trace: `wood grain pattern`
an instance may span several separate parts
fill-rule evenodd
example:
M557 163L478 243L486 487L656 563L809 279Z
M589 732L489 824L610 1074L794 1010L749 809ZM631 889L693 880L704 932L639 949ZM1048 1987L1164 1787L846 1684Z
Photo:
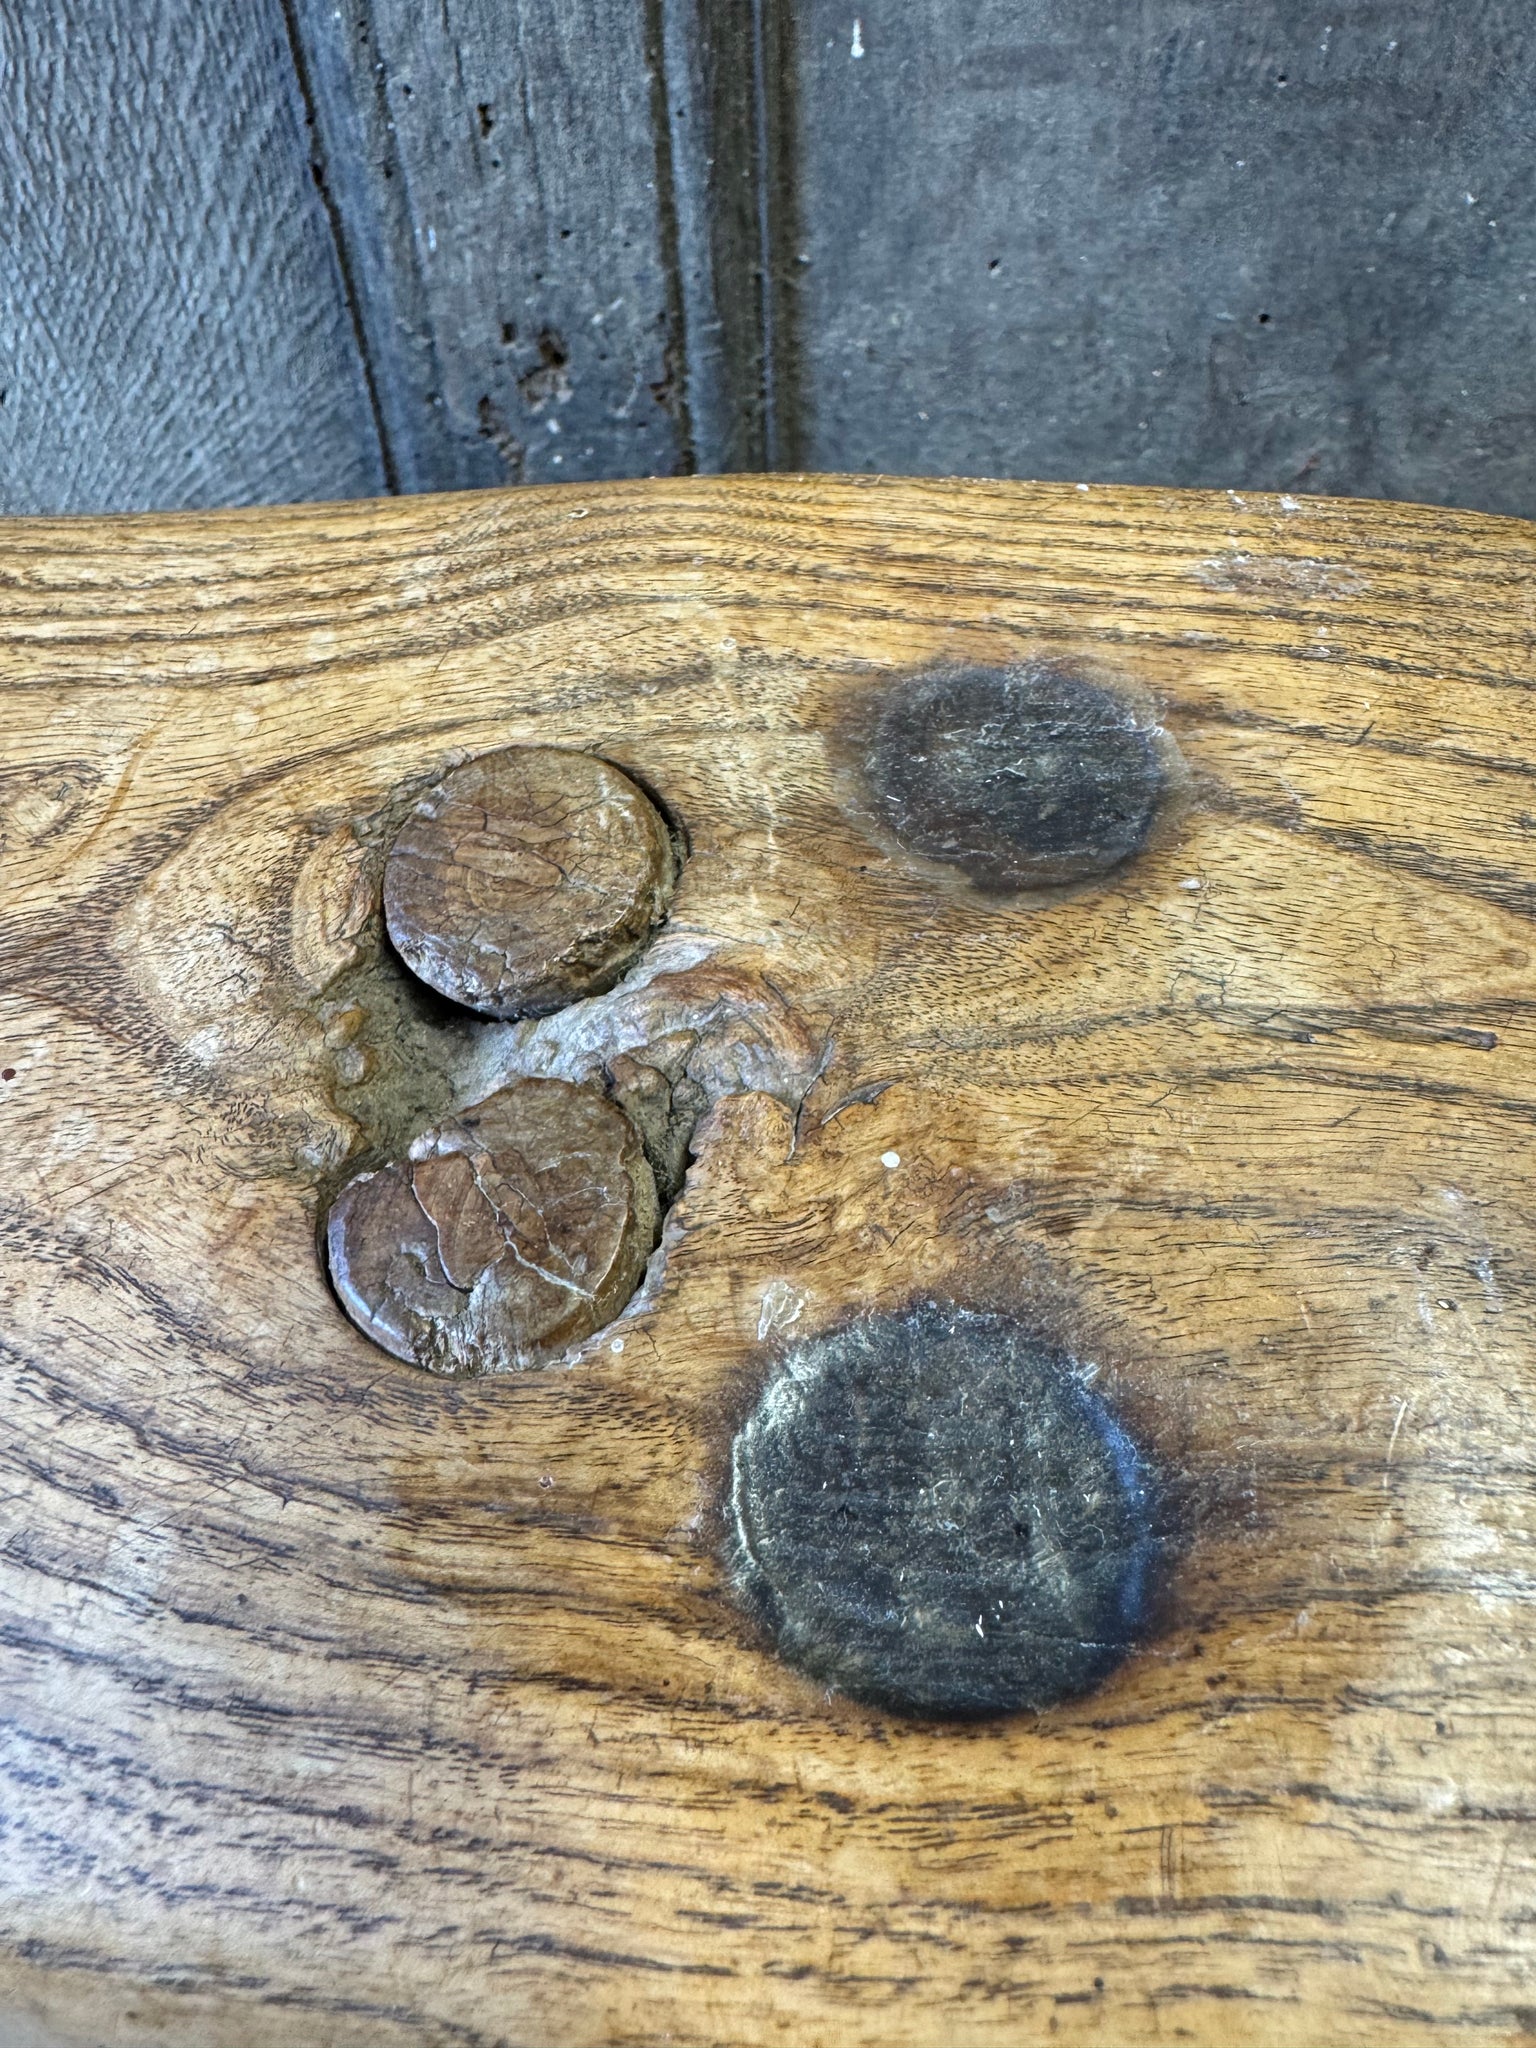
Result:
M90 6L13 6L0 11L0 184L6 193L6 230L0 241L3 365L0 371L0 507L7 511L115 511L369 493L384 487L380 442L325 209L315 186L280 0L211 0L196 6L153 6L98 0Z
M221 2048L503 2048L535 2042L1507 2041L1536 2032L1532 1481L1536 530L1478 515L1228 495L797 479L638 485L0 529L4 1216L3 1887L8 2040ZM471 1101L514 1041L402 1006L377 955L369 820L460 754L529 741L599 748L673 806L692 843L669 926L674 996L768 1018L813 1084L795 1112L759 1082L718 1091L649 1290L567 1370L447 1385L383 1357L340 1314L316 1258L316 1206L379 1110L389 1045L405 1046L424 1099ZM1044 1315L1087 1358L1178 1490L1185 1533L1156 1635L1097 1695L1041 1716L955 1729L900 1723L822 1694L766 1655L724 1593L716 1505L726 1441L783 1341L923 1291ZM896 857L860 808L860 739L891 681L932 661L1085 660L1151 698L1190 771L1186 812L1127 869L1049 901L980 900Z
M670 472L692 459L682 358L681 304L673 243L659 51L645 7L587 0L554 8L454 0L426 9L409 0L370 0L339 10L326 0L295 0L295 16L326 151L327 174L349 250L396 475L406 489Z

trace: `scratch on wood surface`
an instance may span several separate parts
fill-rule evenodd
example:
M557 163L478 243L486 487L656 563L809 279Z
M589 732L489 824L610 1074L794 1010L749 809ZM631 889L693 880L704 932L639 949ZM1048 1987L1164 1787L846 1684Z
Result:
M1387 1448L1383 1476L1383 1488L1390 1484L1390 1473L1399 1434L1407 1415L1413 1407L1416 1396L1398 1399L1395 1417Z

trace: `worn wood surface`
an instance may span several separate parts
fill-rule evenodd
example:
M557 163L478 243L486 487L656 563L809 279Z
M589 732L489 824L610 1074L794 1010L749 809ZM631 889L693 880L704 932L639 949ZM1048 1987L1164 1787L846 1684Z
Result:
M408 489L673 472L689 446L679 295L658 45L647 7L595 0L553 8L458 0L428 10L409 0L371 0L339 10L326 0L299 0L296 11L326 154L327 177L351 251L364 325L399 480Z
M188 506L369 493L385 487L380 441L325 207L311 173L310 153L280 0L210 0L198 5L91 0L91 4L0 6L0 181L6 216L0 243L0 508L12 512Z
M4 2038L216 2048L503 2048L539 2042L1508 2041L1536 2032L1532 1508L1532 914L1536 907L1535 530L1492 518L1359 504L1034 487L792 479L627 486L0 529L0 672L5 688L3 1485ZM718 1069L659 1279L567 1369L446 1384L386 1357L346 1322L321 1275L316 1214L358 1144L485 1092L535 1041L408 1003L378 940L372 819L461 754L528 740L602 750L672 807L691 844L650 996L657 1018L732 1014L754 1060ZM768 1655L725 1592L717 1509L726 1442L783 1343L922 1292L1037 1316L1063 1337L1134 1425L1183 1518L1154 1634L1097 1694L1043 1715L957 1728L902 1721L827 1696ZM1184 807L1124 869L1050 899L982 898L894 851L862 806L859 749L891 682L927 662L1071 659L1154 706L1188 768ZM558 1018L532 1026L550 1063L570 1050Z

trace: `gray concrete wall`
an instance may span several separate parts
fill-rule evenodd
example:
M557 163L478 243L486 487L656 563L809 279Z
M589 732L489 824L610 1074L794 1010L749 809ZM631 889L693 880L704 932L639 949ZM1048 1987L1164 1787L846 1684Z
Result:
M681 470L787 466L1129 480L1418 498L1536 515L1536 411L1528 368L1536 308L1536 13L1513 0L838 0L441 0L58 0L0 0L0 164L12 226L0 246L0 506L9 511L191 505Z
M865 0L856 57L848 7L804 0L797 94L805 454L815 465L1317 491L1536 511L1536 14L1525 0L1224 0Z

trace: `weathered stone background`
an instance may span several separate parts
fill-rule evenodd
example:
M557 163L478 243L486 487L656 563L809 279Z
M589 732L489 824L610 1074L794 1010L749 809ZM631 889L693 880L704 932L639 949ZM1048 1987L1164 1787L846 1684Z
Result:
M56 8L0 3L0 177L10 221L0 244L0 510L31 511L193 506L602 476L784 466L1134 481L1408 498L1536 515L1536 408L1529 369L1536 298L1536 18L1520 0L1054 0L441 0L68 0Z

